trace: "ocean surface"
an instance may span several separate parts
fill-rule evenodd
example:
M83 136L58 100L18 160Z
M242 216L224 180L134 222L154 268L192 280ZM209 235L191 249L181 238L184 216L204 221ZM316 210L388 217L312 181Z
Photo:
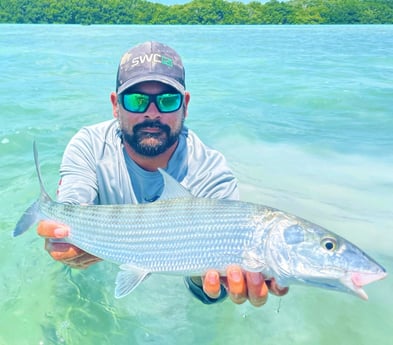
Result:
M391 344L393 334L393 26L118 26L0 25L0 290L0 345L63 345L182 344L236 345L251 344L333 344L358 345ZM112 118L109 94L115 87L115 77L120 57L130 46L147 40L158 40L173 46L183 56L191 99L187 124L209 145L223 152L239 180L242 199L283 209L333 230L358 245L387 268L390 275L384 280L365 287L370 299L366 302L350 295L307 287L292 286L288 294L281 298L270 296L266 306L256 309L249 304L235 305L229 301L213 306L202 305L187 292L180 277L153 275L125 299L116 300L113 295L117 266L102 262L84 271L71 271L51 259L43 248L43 242L33 230L18 238L12 238L13 227L27 206L38 196L39 188L33 164L32 141L37 140L45 185L54 196L58 180L58 168L65 145L80 127Z

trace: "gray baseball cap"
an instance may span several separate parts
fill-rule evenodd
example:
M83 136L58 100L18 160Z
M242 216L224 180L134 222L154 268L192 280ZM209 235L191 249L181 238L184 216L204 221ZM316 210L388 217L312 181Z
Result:
M170 85L182 93L185 91L185 71L180 57L171 47L158 42L150 41L138 45L127 51L122 57L118 68L117 77L116 90L119 93L136 84L147 81L158 81Z

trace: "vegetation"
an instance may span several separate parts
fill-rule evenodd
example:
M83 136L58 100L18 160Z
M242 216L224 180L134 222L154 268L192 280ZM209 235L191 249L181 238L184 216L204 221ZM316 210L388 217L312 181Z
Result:
M393 0L293 0L285 1L271 0L265 3L254 1L247 4L240 2L230 2L222 0L194 0L182 5L174 5L168 6L143 0L0 0L0 23L38 23L81 24L240 24L393 24Z

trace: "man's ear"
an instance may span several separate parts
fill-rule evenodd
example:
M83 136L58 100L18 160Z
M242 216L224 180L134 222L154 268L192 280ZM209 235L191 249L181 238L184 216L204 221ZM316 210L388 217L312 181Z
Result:
M112 109L113 115L116 119L117 118L119 117L119 110L118 97L116 92L112 92L110 95L110 100L112 105Z
M184 117L186 118L188 114L188 105L191 97L189 92L186 91L184 95L184 102L185 108Z

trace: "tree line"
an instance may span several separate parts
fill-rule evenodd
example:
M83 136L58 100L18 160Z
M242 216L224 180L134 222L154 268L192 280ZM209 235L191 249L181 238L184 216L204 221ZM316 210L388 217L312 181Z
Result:
M223 0L194 0L182 5L165 5L142 0L0 0L0 23L69 24L180 24L240 25L245 24L251 25L276 24L393 24L393 0L293 0L285 1L271 0L265 3L254 1L247 4L240 2L230 2Z

